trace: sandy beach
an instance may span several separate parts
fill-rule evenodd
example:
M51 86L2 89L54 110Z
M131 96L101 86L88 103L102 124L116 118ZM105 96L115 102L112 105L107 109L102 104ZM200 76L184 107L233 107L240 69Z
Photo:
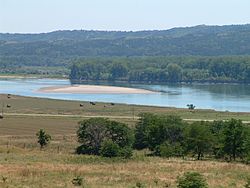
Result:
M47 87L41 88L37 91L39 92L48 93L63 93L82 94L150 94L155 93L155 92L143 89L130 88L124 87L108 86L90 85L75 85L73 86L61 86Z

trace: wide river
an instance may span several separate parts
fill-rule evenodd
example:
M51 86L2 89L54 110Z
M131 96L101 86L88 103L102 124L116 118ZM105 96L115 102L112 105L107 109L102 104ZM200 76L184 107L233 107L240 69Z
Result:
M87 101L110 102L132 104L142 105L163 106L186 108L186 104L193 104L200 109L213 109L222 111L245 112L250 112L250 85L224 84L190 84L168 85L157 85L137 84L123 85L119 84L119 86L125 86L137 88L142 88L161 92L149 94L72 94L50 93L40 93L36 91L42 87L55 86L69 86L70 84L69 80L47 79L0 79L0 93L7 93L24 96L40 97L45 98L59 99L74 100ZM115 85L117 84L106 83L106 85ZM91 84L97 84L96 82Z

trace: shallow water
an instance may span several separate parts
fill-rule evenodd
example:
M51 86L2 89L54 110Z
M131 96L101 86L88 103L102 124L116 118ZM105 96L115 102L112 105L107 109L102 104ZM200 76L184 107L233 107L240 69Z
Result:
M186 104L193 104L200 109L212 109L224 111L245 112L250 112L250 85L226 84L195 84L189 85L185 84L173 85L158 85L136 84L119 84L119 86L125 86L148 89L162 92L150 94L75 94L43 93L36 92L40 87L57 86L66 86L71 84L68 80L46 79L0 79L0 93L8 93L17 95L58 99L77 100L88 101L109 102L144 105L161 106L166 106L186 108ZM118 85L113 83L104 83L107 85ZM99 84L93 82L87 84Z

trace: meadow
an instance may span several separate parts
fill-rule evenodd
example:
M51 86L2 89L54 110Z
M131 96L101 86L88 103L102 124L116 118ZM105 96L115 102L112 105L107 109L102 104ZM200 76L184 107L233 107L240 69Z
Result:
M73 178L77 176L83 177L84 187L135 187L141 185L148 187L176 187L176 178L185 172L190 171L196 171L202 173L205 177L210 187L215 188L227 187L238 188L242 187L246 184L246 180L250 175L250 166L245 164L236 162L230 163L221 161L209 160L196 161L192 158L186 158L182 159L178 158L163 158L146 156L147 150L139 151L135 151L132 159L124 159L116 158L112 159L85 155L78 155L74 154L75 149L78 145L76 138L76 131L78 127L78 121L91 117L105 117L126 123L133 127L138 120L138 114L144 112L149 112L163 114L171 114L178 115L190 122L201 120L226 120L232 118L241 119L245 121L250 121L250 114L244 113L219 112L211 110L195 110L127 105L120 104L98 103L92 106L89 102L77 101L66 101L15 96L0 95L0 103L4 104L3 115L4 119L0 119L0 187L35 187L75 187L72 183ZM35 134L41 128L45 129L52 137L51 143L45 148L40 150Z

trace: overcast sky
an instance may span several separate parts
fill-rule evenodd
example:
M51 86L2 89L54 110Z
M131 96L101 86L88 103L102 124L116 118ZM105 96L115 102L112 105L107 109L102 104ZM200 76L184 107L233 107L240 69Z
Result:
M47 32L57 30L72 30L76 29L93 30L155 30L161 30L176 27L192 26L201 24L214 25L243 24L250 23L250 0L0 0L0 32L21 33L34 33Z

